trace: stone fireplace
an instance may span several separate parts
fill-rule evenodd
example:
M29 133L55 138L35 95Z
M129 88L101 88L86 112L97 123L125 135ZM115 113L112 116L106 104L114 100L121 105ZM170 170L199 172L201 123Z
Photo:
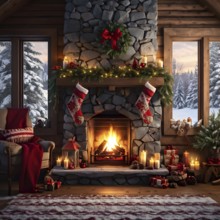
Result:
M81 145L80 151L84 159L90 163L104 162L117 162L127 164L143 150L147 150L149 158L156 152L160 152L161 117L162 111L159 93L156 92L150 102L150 108L153 115L153 122L149 125L144 123L139 114L138 110L134 105L141 92L146 81L145 80L129 79L108 79L103 83L79 82L89 90L82 106L82 111L86 121L80 126L76 126L73 122L66 105L70 98L75 84L65 86L62 99L64 114L64 118L63 127L64 131L63 144L65 144L69 138L76 137L77 142ZM100 67L108 70L116 66L130 65L136 59L140 62L145 58L150 63L156 62L157 40L157 0L118 0L114 1L104 0L66 0L66 7L64 29L64 40L65 46L63 52L68 61L76 63L86 67ZM99 30L104 24L109 22L113 22L123 24L127 29L131 37L131 41L125 54L113 59L103 52L100 48L100 42L97 41ZM120 137L116 145L117 151L112 153L106 152L104 146L106 139L100 140L101 131L108 132L111 125ZM152 84L156 87L162 85L155 80ZM94 156L101 150L99 157Z

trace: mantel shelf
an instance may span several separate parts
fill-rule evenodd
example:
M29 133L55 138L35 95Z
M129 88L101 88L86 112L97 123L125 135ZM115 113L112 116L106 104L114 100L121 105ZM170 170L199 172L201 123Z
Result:
M140 86L144 85L148 80L153 86L158 87L164 85L164 78L162 77L154 77L150 79L140 78L109 78L103 79L99 81L86 81L74 80L71 78L67 78L58 78L56 82L57 86L64 87L72 86L76 84L78 82L82 85L88 88L89 87L133 87Z

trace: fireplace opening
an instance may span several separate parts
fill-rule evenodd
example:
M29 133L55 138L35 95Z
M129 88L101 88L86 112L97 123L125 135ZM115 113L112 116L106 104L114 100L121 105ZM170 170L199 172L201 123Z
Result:
M90 164L111 165L125 165L129 163L130 157L130 130L131 124L130 120L126 117L114 111L112 112L105 112L96 116L89 120L88 125L88 149L90 156Z

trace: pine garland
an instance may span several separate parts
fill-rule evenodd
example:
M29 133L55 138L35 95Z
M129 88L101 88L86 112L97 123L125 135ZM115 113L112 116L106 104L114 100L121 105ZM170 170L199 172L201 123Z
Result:
M209 118L209 122L208 126L204 126L202 125L200 130L195 137L194 143L193 146L194 148L204 150L202 149L209 148L215 150L220 149L220 109L218 113L218 114L212 113Z
M164 77L164 85L158 88L158 90L161 96L161 101L163 105L168 105L172 103L173 90L172 89L173 79L172 75L168 73L165 69L156 65L149 65L145 67L132 68L131 66L118 67L114 67L107 71L102 68L87 68L79 66L73 65L72 64L72 68L68 67L69 68L62 68L59 66L54 67L49 81L49 102L55 104L56 96L56 78L64 78L68 77L74 81L78 80L83 81L100 81L100 83L103 79L110 78L140 78L140 80L148 80L154 77Z

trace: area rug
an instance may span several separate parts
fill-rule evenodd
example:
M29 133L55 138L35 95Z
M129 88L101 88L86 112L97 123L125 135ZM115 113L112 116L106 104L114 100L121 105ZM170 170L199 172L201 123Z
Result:
M211 219L209 220L220 219L220 206L211 198L203 196L181 196L177 197L171 196L97 196L71 196L73 195L55 197L50 195L34 194L20 194L12 199L6 208L0 211L0 219L23 219L21 220L30 219L69 219L86 220L84 219L93 220L120 220L131 220L136 219L140 220L155 219L160 220L173 219L171 220L180 219Z

